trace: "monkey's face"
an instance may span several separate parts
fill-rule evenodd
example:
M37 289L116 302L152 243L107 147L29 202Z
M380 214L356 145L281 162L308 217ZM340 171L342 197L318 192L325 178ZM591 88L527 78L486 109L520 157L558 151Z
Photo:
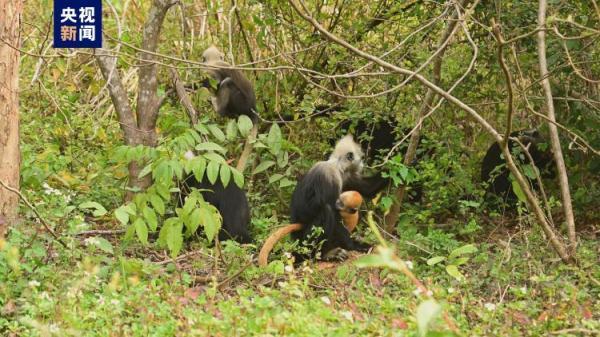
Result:
M202 57L203 63L212 63L216 62L221 61L224 59L224 55L219 49L214 46L210 47L204 51Z

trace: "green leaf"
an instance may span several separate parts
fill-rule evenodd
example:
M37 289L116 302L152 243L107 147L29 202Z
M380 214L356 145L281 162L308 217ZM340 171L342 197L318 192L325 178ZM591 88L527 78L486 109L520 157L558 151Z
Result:
M437 256L432 258L431 258L427 260L427 265L432 266L445 260L446 260L446 258L442 256Z
M170 162L169 160L169 164L172 169L173 174L176 176L177 180L182 180L183 176L183 166L180 162L175 160L171 160ZM171 176L171 179L167 179L170 181L172 178Z
M164 215L165 213L165 206L163 201L158 195L154 194L150 194L149 197L150 202L155 211L159 213L160 215Z
M199 123L195 125L195 129L201 134L203 135L207 135L209 132L209 131L205 125L201 123Z
M215 138L221 142L225 141L226 139L225 135L220 128L213 124L211 124L207 126L210 131L215 137Z
M189 236L195 233L200 225L201 221L201 209L199 208L195 208L192 212L187 218L187 222L185 222L186 228L186 234Z
M472 244L467 244L455 249L450 253L449 258L450 259L456 258L457 257L461 255L469 254L477 252L477 247Z
M296 182L289 179L286 177L284 177L284 178L280 180L279 186L280 188L284 188L289 186L293 186L295 183Z
M462 282L463 280L464 282L465 278L463 274L459 271L457 266L455 265L447 265L446 268L446 272L457 280Z
M79 205L80 210L81 209L93 209L92 213L95 217L99 217L104 215L108 212L107 211L102 205L96 202L91 201L89 202L85 202Z
M208 179L211 184L215 184L219 174L219 165L216 161L212 161L208 163L208 164L206 172L207 176Z
M272 166L276 164L275 163L274 161L263 161L254 169L253 174L257 174L262 172L266 170Z
M236 121L230 119L226 126L226 136L227 140L234 140L237 136L237 126Z
M416 313L416 317L419 334L421 337L426 336L429 329L431 323L441 312L442 307L435 300L431 299L423 302L418 306Z
M230 181L231 177L231 171L228 165L221 165L220 170L220 174L221 181L224 187L227 187Z
M244 137L248 136L253 126L253 124L251 120L248 116L244 115L240 115L237 122L237 125L241 135Z
M143 210L143 214L146 221L151 231L154 232L157 230L158 226L158 220L155 211L149 207L144 207Z
M238 171L237 169L233 168L230 167L233 177L233 179L236 185L240 188L242 188L244 185L244 178L243 174Z
M524 193L516 180L512 180L512 183L511 181L513 191L519 200L520 201L524 203L526 202L526 197Z
M121 206L114 211L115 216L119 222L123 225L127 225L129 221L129 213L125 210L125 206Z
M269 184L271 184L280 180L284 177L282 174L274 174L269 177Z
M196 145L195 149L198 151L212 151L217 152L226 153L226 149L219 145L215 143L211 142L204 142L197 145Z
M277 163L278 167L282 168L286 166L288 164L289 160L289 155L287 151L282 151L284 152L280 152L277 156Z
M281 131L279 127L275 122L271 127L269 131L269 133L267 137L267 143L271 152L275 155L276 155L280 152L282 143L282 135Z
M200 209L200 220L203 226L205 234L210 243L215 238L220 229L221 225L221 219L217 209L213 206L209 204L205 203Z
M166 235L166 239L167 245L171 253L171 255L174 259L178 255L183 245L183 234L182 230L183 224L178 221L171 226L169 226L168 231Z
M470 257L460 257L462 258L458 258L452 261L452 264L459 266L464 264L468 262L470 259Z
M202 157L196 157L198 158L194 158L194 164L192 168L193 173L195 178L198 182L201 182L203 178L207 164L205 159Z
M213 162L221 163L225 164L226 162L225 158L218 154L213 152L207 152L209 153L205 153L203 156L210 161L215 161Z
M148 243L148 229L145 223L141 217L139 217L134 221L133 225L135 228L138 239L145 245L149 244Z
M152 163L148 163L150 164L146 165L138 175L138 178L141 178L149 174L152 170Z
M91 237L87 239L86 238L86 242L89 242L89 244L93 245L101 250L106 253L113 254L113 247L111 243L107 240L101 237Z

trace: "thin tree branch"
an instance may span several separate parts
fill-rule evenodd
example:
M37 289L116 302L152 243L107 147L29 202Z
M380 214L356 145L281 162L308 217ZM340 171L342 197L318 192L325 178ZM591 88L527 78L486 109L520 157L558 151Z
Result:
M56 241L60 243L63 247L67 247L66 243L62 241L62 240L54 231L51 227L49 223L43 218L37 210L25 197L20 191L16 189L9 186L0 179L0 185L1 185L10 192L14 193L31 209L47 231L53 236Z

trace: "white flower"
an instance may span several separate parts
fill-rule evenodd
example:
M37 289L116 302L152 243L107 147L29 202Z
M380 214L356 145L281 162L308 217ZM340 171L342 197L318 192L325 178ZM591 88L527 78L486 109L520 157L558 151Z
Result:
M60 329L58 325L54 323L55 324L50 324L48 328L51 333L56 334L60 331Z
M48 301L50 300L50 296L49 295L46 291L42 291L39 295L40 299L44 300L48 300Z
M89 237L84 240L84 242L86 246L93 245L97 245L99 244L99 240L95 237Z
M342 311L341 314L343 317L352 322L353 320L353 316L352 312L348 311Z
M331 305L331 301L327 296L323 296L319 299L321 299L321 301L327 305Z
M405 263L407 267L407 268L412 270L413 269L413 265L412 261L407 261L409 260L405 261Z
M40 286L40 282L36 281L37 280L32 280L28 282L28 286L32 288L36 288Z
M489 311L494 311L496 309L496 305L492 303L488 303L490 302L486 303L485 302L484 307Z
M447 290L448 293L451 294L455 292L455 289L453 287L449 287Z
M286 265L284 268L285 272L290 273L294 271L294 267L291 265Z
M527 286L524 286L520 288L520 290L523 295L527 294Z

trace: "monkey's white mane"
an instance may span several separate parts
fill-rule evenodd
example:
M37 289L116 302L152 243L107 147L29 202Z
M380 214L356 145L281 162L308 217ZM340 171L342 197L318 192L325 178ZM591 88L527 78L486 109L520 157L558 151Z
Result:
M359 144L354 141L352 135L347 135L338 141L338 142L329 158L328 162L335 163L342 174L347 173L348 170L355 171L349 173L359 173L362 169L362 159L363 155L362 150ZM349 162L345 157L348 152L354 153L354 160ZM356 167L351 167L356 165L357 163L361 163Z

